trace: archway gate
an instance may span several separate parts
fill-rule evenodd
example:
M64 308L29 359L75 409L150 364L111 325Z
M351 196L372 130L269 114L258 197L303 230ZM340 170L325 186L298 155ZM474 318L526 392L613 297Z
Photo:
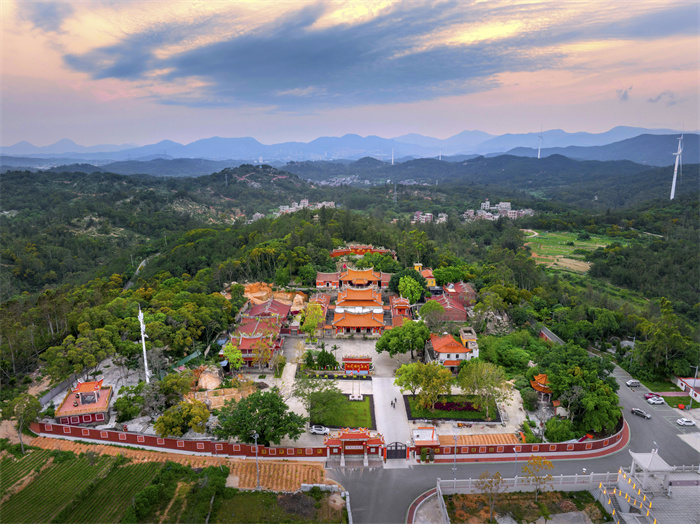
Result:
M374 458L381 459L384 451L384 438L380 433L364 428L342 428L337 433L333 432L324 440L327 450L327 459L339 458L341 467L345 467L345 462L346 456L356 458L363 457L363 466L368 466L370 458Z

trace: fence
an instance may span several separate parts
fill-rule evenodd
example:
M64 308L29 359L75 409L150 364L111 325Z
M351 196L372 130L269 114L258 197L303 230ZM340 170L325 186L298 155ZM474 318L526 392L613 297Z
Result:
M600 484L609 484L618 481L618 472L608 473L595 473L578 475L565 475L553 476L551 481L546 484L547 488L559 491L575 491L593 489L597 488ZM438 493L446 495L459 494L471 494L478 493L477 485L478 479L462 479L444 480L437 478ZM516 491L534 491L536 487L534 483L526 477L503 478L503 487L505 492Z
M622 439L625 428L624 423L622 427L616 434L604 439L572 443L507 444L503 444L452 446L412 446L410 450L419 456L422 447L433 448L436 455L473 455L496 454L542 454L575 452L600 450L615 445Z
M57 424L32 423L31 428L35 433L44 434L95 441L95 443L115 443L121 445L130 445L164 451L173 450L179 452L209 453L219 455L256 457L256 446L247 444L223 442L211 440L191 440L164 438L148 435ZM297 448L291 447L269 447L258 445L257 450L257 456L264 458L282 458L280 459L326 457L327 453L326 447Z
M43 408L50 401L60 392L67 389L77 378L75 375L71 375L71 376L63 381L52 388L38 400Z

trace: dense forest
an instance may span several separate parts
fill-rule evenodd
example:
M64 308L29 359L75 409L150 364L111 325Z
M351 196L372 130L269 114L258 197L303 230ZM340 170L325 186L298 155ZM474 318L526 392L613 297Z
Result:
M196 179L136 177L109 174L9 172L1 175L2 191L0 226L3 239L0 320L0 384L8 396L21 385L22 377L43 363L54 378L88 371L98 359L110 354L135 362L139 329L134 316L139 307L145 312L151 350L175 358L211 344L217 333L229 328L241 303L240 294L227 301L218 293L226 283L262 280L282 285L312 285L316 272L335 268L327 251L350 242L370 243L396 250L398 262L375 260L389 272L419 262L447 274L467 275L479 294L477 328L489 312L506 313L516 326L531 321L543 321L574 347L604 346L626 337L638 340L632 356L624 361L641 375L664 377L671 373L688 373L698 359L698 194L684 194L672 202L658 198L639 205L596 212L501 189L504 199L536 210L535 216L518 220L463 222L457 214L488 195L483 187L469 185L441 186L378 186L366 189L343 187L316 188L292 174L269 167L243 166ZM524 244L523 228L573 231L580 235L603 234L614 239L609 245L587 255L593 264L589 274L568 273L537 265ZM305 210L247 224L234 218L260 210L268 214L275 206L303 198L313 201L334 200L342 209ZM411 224L411 214L416 210L451 213L446 223ZM148 262L135 277L135 268L147 257Z

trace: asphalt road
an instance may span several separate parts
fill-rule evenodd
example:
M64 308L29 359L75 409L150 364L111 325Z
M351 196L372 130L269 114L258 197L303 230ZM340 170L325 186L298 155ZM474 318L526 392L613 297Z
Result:
M623 384L631 377L623 370L616 366L614 374L621 385L618 392L624 415L630 427L630 443L626 448L614 454L599 458L553 461L555 468L552 475L583 473L584 466L590 472L614 472L620 467L630 467L631 461L628 451L648 452L658 444L661 457L671 465L686 465L697 464L700 460L700 453L677 437L684 433L699 431L697 427L678 427L675 422L679 417L677 411L665 405L649 406L642 395L650 391L646 387L629 388ZM386 524L403 523L409 506L419 495L435 487L437 478L446 479L453 478L452 464L411 465L408 469L360 468L330 471L328 475L342 484L350 493L353 522ZM499 472L505 477L513 477L515 462L483 463L457 463L456 478L476 478L484 471ZM639 407L651 414L652 419L646 419L630 414L631 407Z

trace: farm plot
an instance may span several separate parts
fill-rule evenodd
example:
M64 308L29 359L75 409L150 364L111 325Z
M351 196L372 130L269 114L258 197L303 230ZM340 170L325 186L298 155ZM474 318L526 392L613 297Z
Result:
M70 523L92 523L97 522L106 523L119 522L127 507L131 504L133 496L151 482L158 470L162 467L162 463L153 462L149 463L127 465L117 468L97 484L94 490L78 504L66 521Z
M111 457L92 458L87 456L83 456L53 465L42 473L24 489L13 495L0 508L0 522L24 523L50 522L73 498L96 478L107 471L115 459Z
M582 260L586 252L593 251L599 247L603 247L614 242L627 243L623 240L599 235L589 235L590 238L584 239L580 238L578 233L568 232L545 232L539 231L537 236L529 236L526 243L531 249L537 263L585 273L589 269L590 264Z
M41 468L46 462L50 456L50 451L44 450L31 450L21 458L16 459L10 456L3 459L0 463L0 500L8 490L27 475L37 468Z

